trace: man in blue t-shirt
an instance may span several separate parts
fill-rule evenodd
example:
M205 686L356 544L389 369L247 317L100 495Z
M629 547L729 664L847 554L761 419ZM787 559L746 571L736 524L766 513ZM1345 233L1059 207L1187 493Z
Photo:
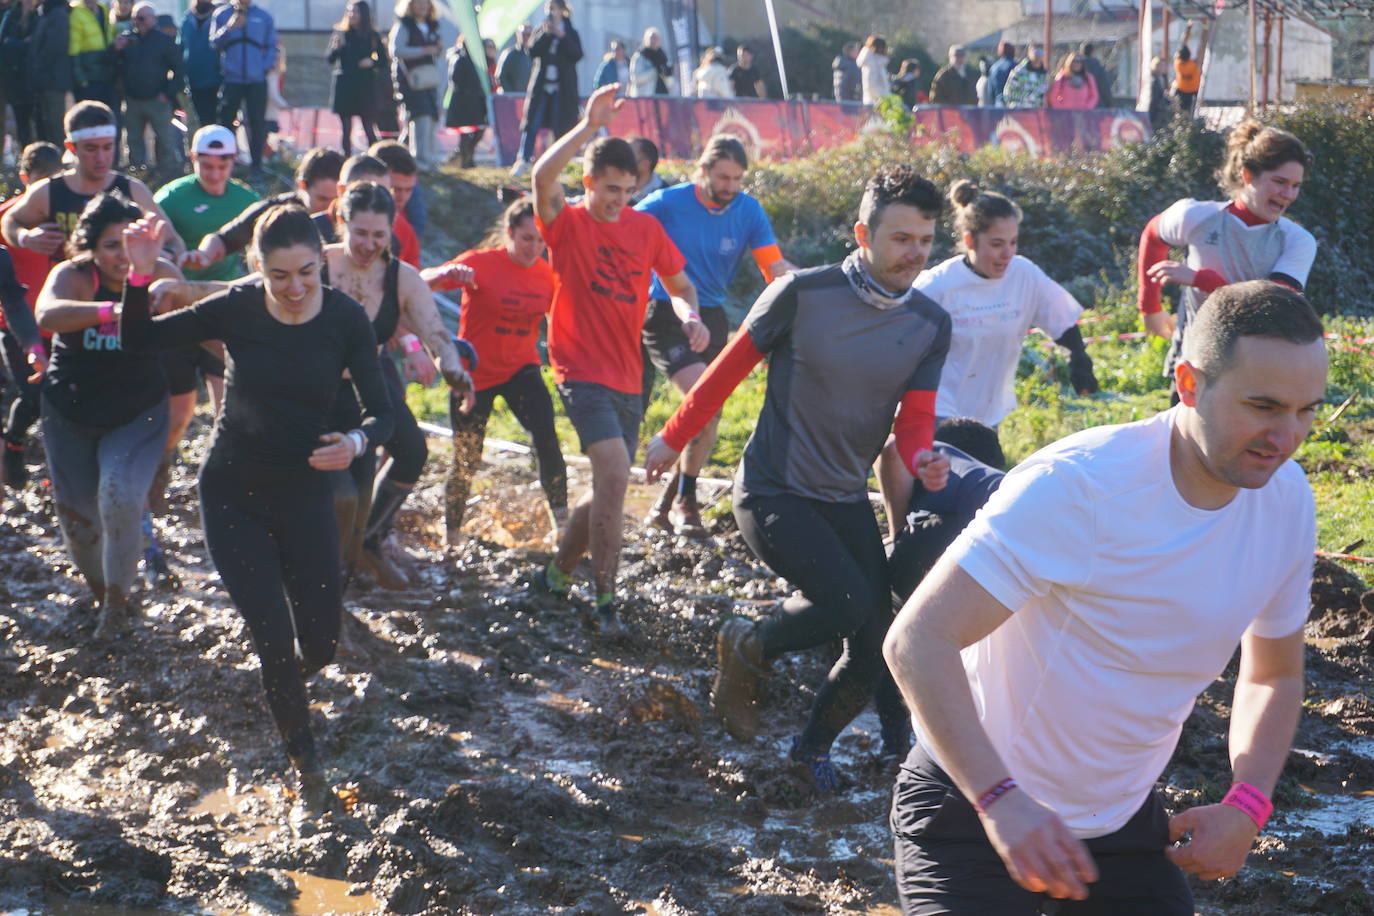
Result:
M663 372L681 392L686 393L725 346L729 336L729 323L724 307L728 289L746 253L750 253L768 283L795 269L781 254L761 203L740 189L749 162L743 144L729 136L716 136L711 139L698 161L693 181L655 191L635 207L656 217L686 260L686 273L698 291L700 317L711 333L709 345L699 353L691 349L657 275L654 279L642 337L645 353L644 398L650 397L654 370ZM647 524L694 538L706 537L696 498L696 479L715 445L718 417L711 420L687 446L660 499L650 513ZM675 499L679 512L671 513Z

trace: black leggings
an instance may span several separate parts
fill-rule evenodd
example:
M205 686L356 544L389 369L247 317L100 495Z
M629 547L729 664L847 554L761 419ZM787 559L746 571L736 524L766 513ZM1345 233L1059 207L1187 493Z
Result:
M351 130L353 118L357 117L360 121L369 147L377 140L374 119L361 114L339 114L342 127L342 134L341 141L343 152L346 157L352 154Z
M455 459L446 486L446 526L450 531L460 528L470 489L471 479L481 464L483 443L486 427L497 397L502 397L518 421L530 435L537 458L541 484L552 509L566 508L568 504L566 467L555 429L553 404L538 366L531 364L520 369L507 382L477 391L475 407L469 415L459 412L457 396L450 397L450 421L453 432Z
M0 352L13 389L6 397L13 397L3 426L4 438L18 447L27 441L28 432L39 417L41 384L26 381L32 370L27 361L27 354L12 332L7 329L0 331Z
M391 399L395 419L393 433L384 447L392 459L384 477L406 485L412 485L418 481L428 456L426 437L406 403L405 396L405 386L393 359L384 355L381 360L383 373Z
M204 534L211 557L229 594L248 626L259 658L267 703L292 758L314 762L315 748L309 725L305 680L333 660L343 613L338 535L328 474L308 468L283 470L213 460L203 466L199 480Z
M844 639L844 649L820 689L800 741L804 750L825 751L871 699L875 699L885 738L906 733L909 717L882 656L882 644L893 616L885 553L874 513L867 500L844 503L825 502L793 495L759 496L746 494L736 487L734 511L743 538L754 553L776 573L801 590L802 595L789 598L760 628L764 660Z

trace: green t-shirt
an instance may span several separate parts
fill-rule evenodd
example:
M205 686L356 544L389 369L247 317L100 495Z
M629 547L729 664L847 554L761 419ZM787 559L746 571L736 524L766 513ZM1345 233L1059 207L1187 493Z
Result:
M223 195L213 196L205 191L195 175L191 174L167 183L155 193L154 198L167 214L174 227L189 249L197 247L204 236L213 232L261 199L259 195L246 185L231 179ZM231 281L246 273L241 257L236 253L201 271L185 270L186 279L197 281Z

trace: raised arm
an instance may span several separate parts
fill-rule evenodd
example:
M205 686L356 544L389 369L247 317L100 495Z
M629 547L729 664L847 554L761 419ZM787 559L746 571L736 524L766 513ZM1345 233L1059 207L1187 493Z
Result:
M584 116L572 130L555 141L536 163L532 172L534 207L539 221L546 226L552 224L566 204L561 181L562 172L579 150L603 127L608 127L615 114L624 104L624 100L615 98L620 84L614 83L595 91L588 100Z
M162 238L163 249L173 263L179 263L186 251L186 246L164 211L154 198L152 193L142 181L131 178L130 183L131 196L134 203L147 214L161 220L165 227Z

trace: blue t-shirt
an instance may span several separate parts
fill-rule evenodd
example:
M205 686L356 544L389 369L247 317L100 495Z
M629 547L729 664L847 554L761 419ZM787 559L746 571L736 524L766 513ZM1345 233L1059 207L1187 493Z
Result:
M688 182L655 191L635 207L657 218L686 260L686 274L696 288L700 307L724 307L727 288L737 272L741 260L746 254L777 243L768 219L758 200L742 192L723 209L710 209L699 200L695 183ZM655 274L650 292L651 298L665 300L670 297Z

